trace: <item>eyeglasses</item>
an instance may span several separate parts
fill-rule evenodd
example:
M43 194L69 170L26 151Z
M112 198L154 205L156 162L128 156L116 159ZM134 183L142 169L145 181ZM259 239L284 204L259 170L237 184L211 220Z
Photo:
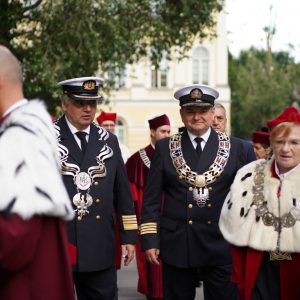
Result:
M95 106L96 108L98 101L96 100L72 100L74 99L71 100L74 105L79 108L81 107L88 106Z
M275 140L273 144L276 149L279 149L287 145L288 145L290 149L295 149L300 147L300 140Z

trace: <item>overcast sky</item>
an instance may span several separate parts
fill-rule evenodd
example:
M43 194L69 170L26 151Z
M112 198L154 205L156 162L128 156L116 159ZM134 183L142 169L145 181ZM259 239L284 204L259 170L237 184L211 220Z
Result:
M227 25L229 47L230 51L234 56L238 55L241 49L247 49L252 45L258 48L266 48L266 41L263 27L268 26L271 24L276 26L276 33L273 39L272 46L272 50L277 51L282 50L290 52L297 62L300 62L300 0L226 0L226 21ZM269 10L272 5L272 11Z

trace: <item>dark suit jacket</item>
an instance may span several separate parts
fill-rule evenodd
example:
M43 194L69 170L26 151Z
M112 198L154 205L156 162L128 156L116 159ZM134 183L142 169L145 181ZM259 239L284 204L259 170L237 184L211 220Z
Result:
M157 222L158 226L158 233L147 233L142 235L143 250L154 248L160 248L161 257L164 262L170 265L183 268L231 264L231 258L228 244L223 238L218 226L221 208L238 169L247 163L242 143L236 139L231 140L230 156L223 172L219 178L211 185L210 198L205 207L199 208L193 198L188 184L184 181L179 179L170 157L169 144L169 137L157 142L144 194L142 213L142 224ZM217 134L213 129L199 160L186 130L182 136L182 150L184 158L193 171L201 174L207 170L214 161L218 148L218 139ZM164 204L161 208L161 196L164 192Z
M255 151L254 153L253 145L249 141L235 137L231 137L232 140L235 139L239 140L243 145L246 157L246 162L249 163L255 160L256 160Z
M96 157L106 143L114 152L113 156L105 160L105 164L107 172L106 176L101 178L96 178L89 192L93 199L93 203L88 209L90 212L79 221L77 217L72 221L67 224L69 242L77 248L77 264L74 269L76 271L86 272L102 270L114 266L115 254L114 209L117 213L120 229L121 244L135 244L137 241L137 230L124 230L122 216L135 216L135 213L127 176L116 136L109 134L108 140L99 140L99 128L93 124L91 124L89 139L86 151L82 159L82 153L67 124L64 116L56 123L60 128L61 144L68 148L69 154L67 162L80 166L80 172L87 172L89 167L93 166L97 166ZM73 176L64 175L63 177L71 202L77 191L75 184L74 186Z

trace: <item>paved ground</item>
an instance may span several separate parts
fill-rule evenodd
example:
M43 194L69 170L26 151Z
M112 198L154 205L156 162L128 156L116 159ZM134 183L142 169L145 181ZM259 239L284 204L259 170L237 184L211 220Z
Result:
M137 281L137 277L136 262L134 261L127 267L123 267L122 265L122 269L118 271L118 280L119 296L119 300L145 300L145 297L141 294L136 291ZM197 294L195 300L203 300L203 295L202 290L203 289L199 288L197 290Z

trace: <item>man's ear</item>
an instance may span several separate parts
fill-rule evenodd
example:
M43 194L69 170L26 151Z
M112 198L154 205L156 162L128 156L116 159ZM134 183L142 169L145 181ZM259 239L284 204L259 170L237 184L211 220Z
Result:
M155 130L154 129L150 129L150 134L151 138L154 137Z
M66 105L65 101L61 100L61 106L63 111L66 112L66 108L67 110Z

